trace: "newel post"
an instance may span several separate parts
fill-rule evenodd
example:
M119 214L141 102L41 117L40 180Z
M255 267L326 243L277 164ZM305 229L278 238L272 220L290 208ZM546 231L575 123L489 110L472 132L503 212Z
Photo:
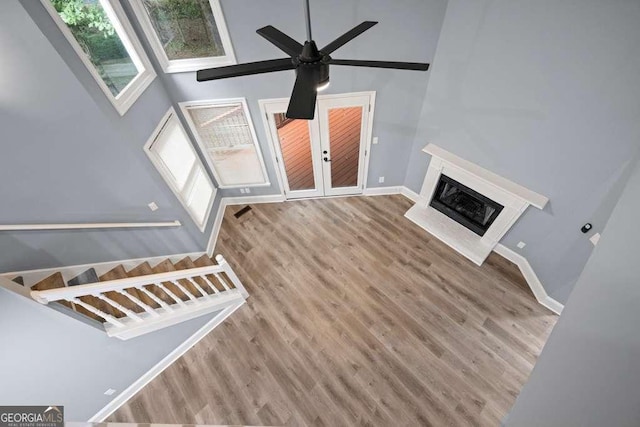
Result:
M218 264L223 270L227 275L234 285L240 292L244 298L248 298L250 296L246 290L238 277L234 271L222 255L218 254L215 258Z

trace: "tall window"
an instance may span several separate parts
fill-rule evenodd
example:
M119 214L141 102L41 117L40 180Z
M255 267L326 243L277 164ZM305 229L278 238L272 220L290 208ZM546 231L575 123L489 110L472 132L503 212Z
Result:
M199 145L212 169L221 188L247 186L268 185L266 170L246 103L245 99L232 99L230 100L187 102L180 104Z
M149 41L165 72L178 72L193 71L203 68L235 64L235 58L220 5L219 0L132 0L131 3L138 19L142 26Z
M117 1L105 0L41 0L43 4L108 98L121 115L125 113L156 76L123 12Z
M186 133L176 116L172 108L165 116L145 147L145 151L164 179L198 226L202 232L206 225L216 193L216 189L206 173L204 166L195 151Z

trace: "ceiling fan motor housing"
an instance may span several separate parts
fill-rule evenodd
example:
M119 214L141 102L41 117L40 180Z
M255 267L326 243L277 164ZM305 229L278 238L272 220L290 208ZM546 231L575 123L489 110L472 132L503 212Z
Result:
M302 72L309 73L309 72L313 73L318 86L319 86L329 81L329 64L331 60L330 56L319 51L314 41L306 41L303 47L301 54L296 58L294 58L294 64L296 68L296 73Z

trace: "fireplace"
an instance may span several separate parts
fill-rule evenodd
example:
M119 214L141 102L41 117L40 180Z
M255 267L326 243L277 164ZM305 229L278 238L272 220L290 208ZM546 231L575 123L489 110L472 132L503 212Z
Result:
M430 203L430 206L441 212L478 235L483 236L503 209L503 206L453 179L443 174L441 174L437 185Z
M464 159L433 144L429 144L422 150L431 156L420 194L415 200L415 205L406 212L406 217L435 237L439 239L478 265L481 265L498 243L528 207L533 206L543 210L548 201L547 198Z

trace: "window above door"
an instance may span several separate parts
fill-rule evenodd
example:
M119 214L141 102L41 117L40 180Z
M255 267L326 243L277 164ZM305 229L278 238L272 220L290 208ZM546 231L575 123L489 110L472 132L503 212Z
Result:
M153 80L156 75L118 1L112 0L95 0L90 2L81 0L41 0L42 3L98 84L120 115L124 115Z
M219 0L131 0L132 7L164 71L170 73L195 71L199 69L237 64Z

